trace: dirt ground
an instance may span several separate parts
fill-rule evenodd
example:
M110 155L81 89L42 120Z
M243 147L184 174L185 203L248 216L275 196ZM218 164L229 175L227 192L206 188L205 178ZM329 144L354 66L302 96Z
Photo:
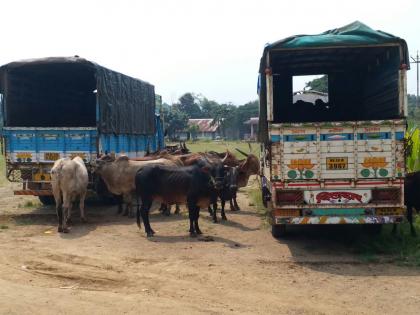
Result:
M150 220L157 236L149 239L137 227L134 220L116 215L116 206L86 205L89 223L81 224L77 210L72 213L74 223L70 234L57 234L56 229L56 215L53 207L30 207L29 201L38 202L36 198L12 196L12 185L0 189L0 314L248 314L420 314L420 269L401 267L394 264L365 262L334 239L338 230L332 230L328 237L318 237L317 231L297 229L285 240L275 240L256 214L245 193L240 194L241 212L234 213L227 211L228 221L217 224L212 223L207 213L202 211L200 221L204 236L193 240L188 235L188 221L186 213L164 217L154 210Z

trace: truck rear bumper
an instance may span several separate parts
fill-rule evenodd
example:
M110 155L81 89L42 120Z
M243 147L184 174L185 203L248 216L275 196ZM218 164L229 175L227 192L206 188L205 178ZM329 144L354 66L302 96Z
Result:
M274 223L277 224L299 225L308 224L386 224L401 223L405 217L403 215L387 216L377 216L371 215L373 216L317 216L309 217L311 216L299 217L274 217Z

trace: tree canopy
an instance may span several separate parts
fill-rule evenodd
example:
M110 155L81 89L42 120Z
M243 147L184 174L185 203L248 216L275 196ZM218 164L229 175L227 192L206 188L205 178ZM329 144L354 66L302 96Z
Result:
M214 120L213 124L218 124L220 127L220 132L222 136L231 139L237 139L242 138L244 134L249 132L249 127L243 124L252 117L257 117L259 112L259 104L257 100L242 105L236 106L230 103L224 104L220 104L214 100L210 100L202 95L197 95L193 93L185 93L180 97L178 101L171 106L165 103L161 105L164 123L164 127L170 139L175 138L178 132L189 132L194 138L198 131L198 127L194 127L188 126L188 119L195 118L210 118Z

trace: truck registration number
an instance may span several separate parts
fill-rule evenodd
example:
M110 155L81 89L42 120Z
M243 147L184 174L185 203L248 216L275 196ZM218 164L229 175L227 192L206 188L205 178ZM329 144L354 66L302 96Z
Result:
M346 157L333 157L329 158L326 158L326 162L327 170L347 170L348 168L348 158Z

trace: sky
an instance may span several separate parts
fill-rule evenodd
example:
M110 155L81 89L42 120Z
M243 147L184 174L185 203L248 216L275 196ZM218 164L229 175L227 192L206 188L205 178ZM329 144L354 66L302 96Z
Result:
M30 1L10 0L0 0L0 22L1 26L0 65L22 59L55 56L69 56L78 55L114 70L152 83L157 93L163 96L163 101L172 104L185 92L201 94L220 103L232 103L238 105L257 99L256 89L259 61L265 44L296 34L315 34L359 20L374 29L379 29L403 38L407 41L412 57L420 47L420 0L378 1L326 1L234 0L182 0L170 1L160 0L138 1L76 0L69 1L45 0ZM416 69L414 63L408 75L408 93L416 94Z

